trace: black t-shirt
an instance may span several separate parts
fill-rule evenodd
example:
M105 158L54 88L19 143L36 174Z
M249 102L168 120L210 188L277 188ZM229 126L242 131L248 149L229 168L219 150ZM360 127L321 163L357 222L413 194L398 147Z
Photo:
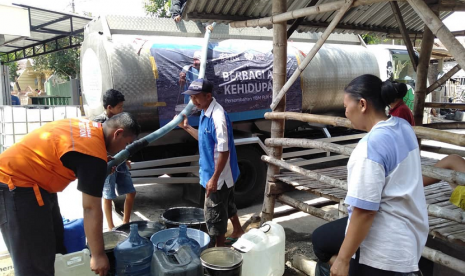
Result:
M96 157L73 151L70 151L63 155L60 159L64 166L74 172L78 180L78 184L77 189L82 192L92 196L98 197L102 197L102 194L104 182L107 176L107 163L102 159Z

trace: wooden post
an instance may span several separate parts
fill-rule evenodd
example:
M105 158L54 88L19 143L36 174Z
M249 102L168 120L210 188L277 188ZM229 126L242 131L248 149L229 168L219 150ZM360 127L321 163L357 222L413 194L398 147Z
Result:
M441 85L443 84L449 79L456 73L459 71L460 71L461 68L459 64L458 64L455 66L449 71L445 74L439 79L427 88L427 94L431 93L433 91Z
M329 25L307 55L302 62L294 72L290 78L284 85L276 97L273 97L273 100L270 106L271 110L275 110L280 101L293 84L299 77L318 52L344 15L348 9L349 10L353 3L353 0L347 0L346 2L338 12Z
M274 57L273 64L273 99L274 99L286 81L287 56L287 26L286 22L273 24L273 53ZM277 196L271 193L271 186L275 181L274 175L279 174L280 168L277 166L269 164L267 172L267 180L261 216L261 223L272 220L273 218L276 197ZM271 127L271 138L284 138L285 120L283 119L272 120ZM273 16L285 12L287 8L286 0L273 0L272 7L272 12ZM270 151L270 156L277 159L281 159L282 155L282 147L273 147ZM279 103L275 111L285 111L286 100L284 97Z
M416 73L417 67L417 60L409 35L402 17L402 15L399 7L397 1L391 1L390 4L397 22L403 39L408 51L411 62Z
M415 125L420 126L423 124L424 105L426 96L427 82L427 78L429 66L434 40L434 36L430 29L425 25L424 30L423 38L421 44L420 58L417 70L417 78L414 99L414 109L413 116L414 114Z
M458 64L463 68L465 68L465 48L454 36L438 17L427 5L424 0L407 0L412 7L419 16L432 32L432 33L436 35L443 44L455 58Z

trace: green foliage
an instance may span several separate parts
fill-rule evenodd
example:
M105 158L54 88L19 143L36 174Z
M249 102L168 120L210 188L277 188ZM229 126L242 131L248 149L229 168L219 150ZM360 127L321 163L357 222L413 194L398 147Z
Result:
M387 41L389 39L385 39L380 36L368 34L364 34L366 35L362 35L362 38L366 44L380 44Z
M17 72L19 68L18 67L18 63L16 61L7 64L5 65L9 66L9 73L10 81L15 81L18 76L19 78L19 74Z
M80 48L75 47L70 49L63 50L39 56L32 58L34 62L34 69L38 71L42 71L49 70L56 72L56 74L63 78L67 79L70 77L74 78L78 78L80 69L80 65L79 61L80 55Z
M169 10L171 6L171 0L146 0L144 3L144 8L148 16L161 17L169 17Z

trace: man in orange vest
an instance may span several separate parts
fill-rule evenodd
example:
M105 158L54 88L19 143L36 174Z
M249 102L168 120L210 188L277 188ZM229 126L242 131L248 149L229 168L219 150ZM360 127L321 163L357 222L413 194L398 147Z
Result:
M107 154L114 155L134 141L140 131L140 127L130 113L120 113L102 124L84 119L64 119L49 123L28 134L19 142L15 144L0 155L0 226L3 237L14 264L15 275L20 276L54 276L54 262L56 253L66 253L63 243L63 234L64 230L56 193L61 191L71 182L78 178L77 188L82 192L85 231L92 256L90 266L91 270L102 276L106 274L109 268L109 262L104 250L102 230L103 217L101 203L103 185L107 174Z

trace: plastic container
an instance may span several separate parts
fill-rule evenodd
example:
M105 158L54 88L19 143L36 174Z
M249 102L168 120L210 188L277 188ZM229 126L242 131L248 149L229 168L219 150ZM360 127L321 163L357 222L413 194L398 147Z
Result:
M190 247L191 247L192 251L199 257L201 252L201 249L199 244L196 240L189 237L188 238L187 231L187 226L185 225L180 225L179 228L179 233L177 237L175 238L169 239L168 241L164 242L162 247L159 247L161 243L156 245L157 249L159 249L163 251L167 254L174 254L181 246L185 246L186 245Z
M116 276L150 276L150 270L153 253L153 244L149 241L138 234L138 225L133 223L130 227L131 230L128 238L122 242L118 244L114 250L116 265Z
M242 267L243 259L242 255L238 252L230 248L222 247L216 247L207 249L202 253L200 258L202 265L205 269L205 275L212 276L255 276L257 275L252 274L242 273Z
M78 219L71 220L63 218L64 232L64 244L67 250L67 253L71 253L81 251L86 247L86 239L83 220L82 218Z
M191 247L187 246L182 246L174 254L168 255L163 251L159 250L155 250L153 256L151 270L152 276L196 276L203 275L203 268L199 257L192 251Z
M90 270L90 253L88 249L84 249L84 250L77 252L70 253L65 255L60 254L56 254L55 263L55 276L95 276L94 272Z
M163 245L159 243L164 243L171 239L176 238L179 234L179 228L172 228L170 229L162 230L154 234L150 239L156 248L158 244L161 246ZM205 232L198 230L190 228L187 228L187 236L197 241L201 247L201 251L205 250L208 246L210 242L210 237Z
M133 224L137 224L138 226L139 235L145 238L150 239L150 238L153 234L158 232L158 231L166 229L165 225L162 224L158 222L150 221L132 221L132 222L125 224L119 226L114 229L116 231L120 231L125 232L129 234L130 232L130 225Z
M285 266L285 233L282 226L274 222L270 221L265 223L260 229L253 229L241 236L241 237L237 242L233 244L234 248L241 252L244 260L242 267L243 275L264 276L280 276L284 274Z

